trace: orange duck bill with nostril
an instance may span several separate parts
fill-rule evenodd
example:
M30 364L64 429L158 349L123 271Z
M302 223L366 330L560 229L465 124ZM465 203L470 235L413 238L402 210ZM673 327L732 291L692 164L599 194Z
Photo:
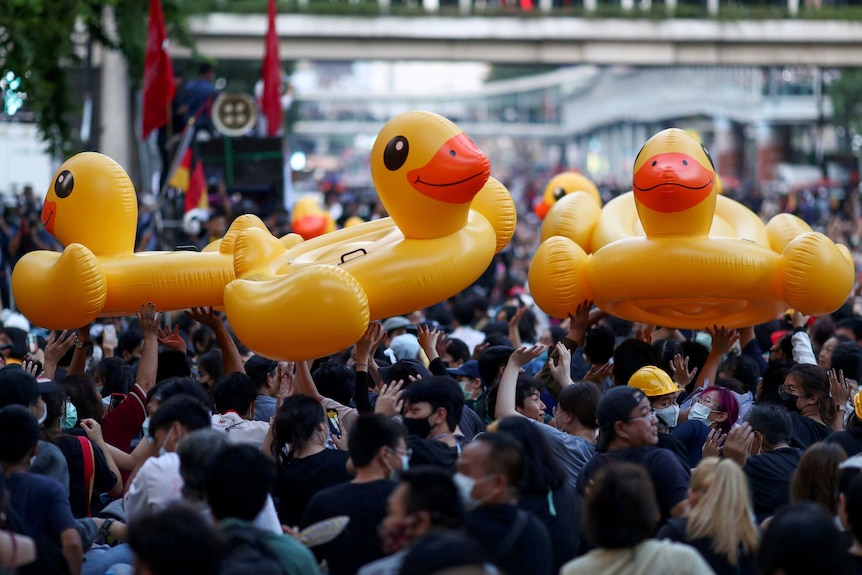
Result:
M687 210L697 205L707 198L713 190L714 180L712 171L687 154L676 152L666 152L650 157L633 176L633 190L636 200L648 208L663 213L669 213Z
M412 187L425 196L438 201L454 204L469 203L485 184L490 174L490 162L466 134L461 133L447 141L436 153L426 165L408 172L407 177Z

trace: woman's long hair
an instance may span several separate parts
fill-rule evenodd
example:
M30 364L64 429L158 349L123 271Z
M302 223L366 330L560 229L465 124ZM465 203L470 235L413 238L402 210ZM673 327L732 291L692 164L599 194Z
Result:
M793 474L790 485L790 499L791 503L811 502L821 504L831 515L836 515L838 511L838 490L842 472L839 466L847 457L845 450L839 444L828 442L819 442L812 445L806 450Z
M758 531L751 519L753 515L746 478L739 466L731 461L710 457L702 460L692 474L690 488L699 495L699 499L689 513L686 531L687 539L709 538L712 543L712 550L718 554L725 556L732 565L737 565L741 551L745 554L754 554L758 546Z
M835 417L836 410L834 402L830 394L830 387L828 375L824 369L816 365L796 365L788 372L787 376L792 376L798 380L805 392L805 396L815 396L818 400L818 414L825 425L831 425Z
M272 426L273 436L271 447L272 454L279 465L285 465L296 459L295 454L300 452L317 432L319 424L326 422L326 415L322 406L317 400L305 395L295 395L286 398L275 416Z

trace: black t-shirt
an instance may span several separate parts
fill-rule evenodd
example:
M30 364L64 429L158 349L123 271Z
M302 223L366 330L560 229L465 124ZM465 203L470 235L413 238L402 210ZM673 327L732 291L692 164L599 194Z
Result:
M661 524L671 517L671 510L678 504L688 498L688 491L691 472L671 450L650 446L610 450L598 453L591 458L578 478L577 487L578 493L583 496L590 481L603 466L617 462L626 462L640 465L646 469L652 480L661 515Z
M580 538L581 500L574 488L565 481L562 486L554 490L552 494L548 492L535 493L522 493L518 502L518 508L531 513L547 527L552 546L553 572L557 573L564 564L577 556Z
M845 431L835 432L829 435L824 441L839 444L845 451L848 458L858 454L862 452L862 426L858 426Z
M412 455L410 461L410 468L424 465L428 465L442 469L450 474L454 474L459 453L457 449L435 439L424 439L415 435L409 435L406 440L406 444L408 449L412 450Z
M743 469L747 478L755 515L758 523L775 513L777 509L789 502L789 487L791 478L804 452L800 449L793 447L787 447L772 450L755 456L749 457Z
M62 435L57 438L57 444L66 459L69 470L69 485L70 491L69 498L73 514L77 518L89 517L91 511L87 509L87 499L89 484L85 484L83 447L77 436ZM90 442L93 448L94 462L93 495L91 501L91 508L97 513L100 509L101 505L97 494L109 492L117 482L117 478L108 465L104 455L100 448Z
M686 536L687 518L672 518L661 528L656 536L657 539L667 539L689 545L695 549L718 575L757 575L756 553L742 554L741 550L738 556L736 565L731 564L726 556L716 553L712 548L712 540L708 538L699 538L689 540Z
M696 464L691 466L688 456L688 451L685 443L670 433L658 433L658 440L656 447L667 449L676 455L683 466L691 468L696 467ZM702 426L707 428L707 434L709 428L706 426ZM703 444L701 441L701 448Z
M854 567L854 573L857 575L862 575L862 556L855 555L851 554L852 559Z
M316 493L331 486L350 481L354 477L345 469L349 456L349 452L325 449L319 453L291 461L279 467L275 489L275 494L278 500L278 517L283 525L294 526L298 525L309 502Z
M791 447L797 447L804 450L814 443L824 440L832 433L832 428L796 412L791 412L792 428Z
M509 505L492 505L480 507L468 513L465 520L466 531L478 541L486 551L486 559L507 575L550 575L555 572L553 567L550 537L545 525L530 513ZM523 514L524 522L517 521L519 513ZM512 532L517 528L521 533Z
M350 516L350 522L342 533L331 542L312 549L319 560L327 559L330 575L353 575L362 566L384 556L378 537L378 525L387 514L387 499L397 484L388 480L380 480L368 483L345 483L333 486L319 492L309 502L300 524L302 528L322 520L342 515Z

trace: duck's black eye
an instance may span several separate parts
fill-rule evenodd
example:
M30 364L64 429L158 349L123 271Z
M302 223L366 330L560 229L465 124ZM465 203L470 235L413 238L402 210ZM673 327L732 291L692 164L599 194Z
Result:
M74 179L72 173L68 170L64 170L56 178L54 186L54 193L60 198L66 198L71 194L74 188Z
M408 157L409 149L408 140L402 136L396 136L390 140L385 149L383 155L383 161L386 168L391 171L395 171L402 167Z
M566 195L566 192L562 187L558 187L554 189L553 194L554 199L558 201L561 199Z
M701 144L702 149L704 153L709 161L714 172L715 170L715 166L713 161L708 151L705 146Z

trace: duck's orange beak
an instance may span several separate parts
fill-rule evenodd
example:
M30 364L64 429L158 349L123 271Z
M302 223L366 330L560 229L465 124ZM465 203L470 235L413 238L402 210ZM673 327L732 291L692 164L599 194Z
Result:
M408 172L407 177L410 184L419 192L429 198L446 203L459 204L470 202L484 185L490 174L490 163L487 158L463 132L446 142L425 166Z
M543 200L534 207L534 212L540 219L544 219L547 214L552 206L551 204L544 200Z
M649 209L663 213L670 213L684 211L697 205L709 196L713 189L714 175L712 171L703 166L689 155L677 152L668 152L655 155L648 159L633 176L633 191L637 200Z
M54 228L56 217L56 202L50 201L45 201L41 213L41 221L46 231L54 236Z

